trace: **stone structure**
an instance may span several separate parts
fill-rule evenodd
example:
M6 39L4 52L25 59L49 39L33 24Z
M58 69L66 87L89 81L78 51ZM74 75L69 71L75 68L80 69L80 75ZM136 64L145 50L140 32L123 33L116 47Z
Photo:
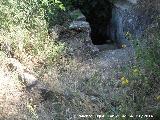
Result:
M112 12L112 18L110 28L111 28L110 33L112 39L116 40L117 43L121 45L121 44L125 44L129 46L130 46L130 43L128 41L128 37L131 37L136 39L141 38L145 31L149 27L151 27L156 21L157 23L157 18L160 14L160 1L158 0L126 0L128 1L116 0L118 1L113 3L114 5Z
M79 6L80 9L85 16L87 21L90 23L91 29L91 34L90 34L93 44L103 44L112 42L108 40L116 41L120 47L123 44L127 44L125 45L130 46L130 44L127 39L127 35L132 35L132 37L134 37L138 38L142 36L144 31L146 30L148 26L152 25L156 20L160 14L160 1L158 0L104 0L100 1L94 0L93 1L85 0L85 2L80 5Z
M78 6L81 11L85 16L86 17L86 21L89 22L91 28L91 32L90 36L92 40L93 44L98 45L107 43L111 43L112 42L110 36L107 31L109 30L109 27L112 16L112 3L106 0L96 1L97 0L89 1L91 0L86 0L82 2L78 5Z

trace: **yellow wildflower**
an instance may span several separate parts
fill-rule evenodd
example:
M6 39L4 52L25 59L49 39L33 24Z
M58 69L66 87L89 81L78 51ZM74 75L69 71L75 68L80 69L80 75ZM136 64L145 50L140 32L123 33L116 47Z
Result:
M125 36L127 37L131 37L131 33L129 32L130 31L126 32Z
M129 81L129 80L124 77L122 77L121 80L122 81L122 85L128 85Z
M160 95L159 95L156 97L157 101L160 101Z
M127 33L126 31L126 36L130 35L129 30Z
M128 79L124 79L126 80L122 81L122 85L128 85L129 82Z
M124 81L125 79L125 77L123 77L122 76L121 81Z
M126 45L124 44L123 43L122 48L126 48Z

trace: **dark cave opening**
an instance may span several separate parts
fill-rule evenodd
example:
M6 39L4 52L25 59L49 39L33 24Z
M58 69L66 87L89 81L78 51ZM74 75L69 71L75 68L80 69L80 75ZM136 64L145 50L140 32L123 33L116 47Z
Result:
M86 21L89 22L91 29L91 31L90 36L93 44L96 45L110 44L114 43L111 36L111 26L112 12L113 4L108 1L98 1L94 0L92 1L87 3L87 1L81 5L78 6L78 7L84 15L86 17Z

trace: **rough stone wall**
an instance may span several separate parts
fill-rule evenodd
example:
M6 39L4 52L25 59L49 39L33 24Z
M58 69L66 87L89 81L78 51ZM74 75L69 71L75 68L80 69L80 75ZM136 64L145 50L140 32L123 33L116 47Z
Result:
M85 1L82 6L79 6L79 7L81 11L85 16L86 17L86 21L89 22L91 29L91 34L90 34L93 44L102 44L106 42L106 41L110 39L110 35L109 37L107 30L108 31L109 26L108 25L110 24L110 20L112 16L111 12L112 10L112 4L107 0L103 0L99 1L95 0L91 1L87 0L89 1Z
M105 43L110 40L116 41L120 47L122 44L126 44L128 46L130 46L131 45L126 38L126 34L129 34L133 36L131 37L139 38L143 35L144 31L156 21L160 15L160 0L100 0L102 1L94 0L81 0L84 1L80 4L78 6L83 14L85 15L87 22L89 22L91 27L91 38L93 43L97 44L101 44Z
M112 12L112 18L111 27L110 33L112 37L112 39L115 39L121 46L121 44L125 44L128 46L130 46L130 44L126 38L127 33L128 34L132 35L132 37L138 38L142 37L143 34L146 29L156 22L157 19L160 15L160 1L158 0L127 0L129 1L116 0L118 1L113 3L114 5ZM159 26L158 24L157 27Z

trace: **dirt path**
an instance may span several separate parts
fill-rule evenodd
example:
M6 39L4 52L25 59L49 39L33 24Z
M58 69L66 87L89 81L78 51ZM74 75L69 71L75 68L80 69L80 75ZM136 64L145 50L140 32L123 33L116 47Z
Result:
M128 47L121 49L116 49L115 45L110 45L96 46L92 44L88 32L84 31L79 31L69 30L69 32L64 32L60 38L60 42L64 43L66 47L66 54L61 57L57 63L46 70L47 75L50 79L44 80L46 79L41 80L42 83L47 83L49 90L47 91L40 91L35 84L32 90L28 91L25 89L25 85L18 81L18 73L11 70L11 73L8 72L9 76L5 74L4 69L9 69L1 66L0 83L1 87L0 92L0 102L1 118L7 120L18 119L31 120L35 119L42 120L68 120L66 119L76 120L81 119L80 116L85 114L92 115L92 119L96 119L96 115L100 114L104 114L111 110L113 107L115 108L120 105L120 98L123 93L123 91L118 87L122 85L120 80L123 75L120 69L131 66L134 62L134 54L133 49ZM2 61L6 61L3 58ZM42 69L47 69L45 68L39 68Z

